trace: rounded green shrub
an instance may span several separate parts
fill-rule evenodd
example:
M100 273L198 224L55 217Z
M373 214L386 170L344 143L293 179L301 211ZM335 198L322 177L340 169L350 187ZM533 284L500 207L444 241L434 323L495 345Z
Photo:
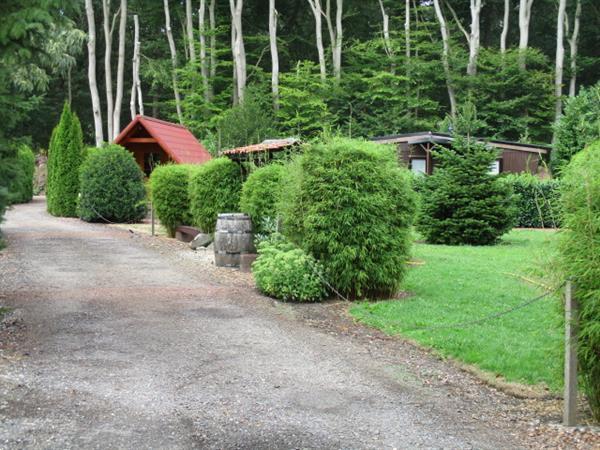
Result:
M410 228L414 217L416 198L411 186L410 172L398 166L395 151L390 147L358 140L336 138L330 141L309 146L298 160L289 167L290 180L286 182L282 195L281 208L284 233L309 254L323 264L327 281L339 292L351 298L377 297L393 295L397 291L405 273L411 245Z
M169 236L174 237L177 226L185 224L191 224L192 220L190 210L189 188L192 172L200 166L188 165L166 164L155 168L150 177L150 185L152 204L161 223L167 230Z
M107 221L119 223L129 223L139 221L145 217L146 209L145 192L142 173L132 154L122 147L114 144L103 148L90 150L81 168L80 177L81 191L78 210L80 218L86 221Z
M277 206L279 201L281 190L281 186L285 171L285 167L280 164L270 164L257 169L249 175L248 179L244 183L242 187L240 202L240 210L249 215L252 219L255 231L260 233L266 231L262 228L265 220L270 219L275 220L278 215Z
M30 201L33 196L33 177L35 169L35 157L33 151L27 145L21 145L18 149L16 157L14 161L14 176L9 187L9 199L10 203L25 203Z
M266 295L285 301L310 302L322 300L328 294L321 279L323 268L310 256L300 249L276 235L272 239L265 240L258 245L259 256L252 266L252 270L258 289Z
M218 213L237 212L239 205L240 194L242 183L242 174L240 166L227 158L221 157L210 161L200 166L192 177L190 184L190 208L194 224L199 227L206 233L214 232Z
M563 229L560 242L561 267L564 279L573 277L575 285L575 294L580 306L579 316L578 355L584 389L596 421L600 421L600 140L575 155L569 165L564 168L561 190L561 196Z
M521 174L510 174L501 178L502 182L507 184L513 191L515 195L515 203L517 211L515 222L515 226L520 227L543 228L554 228L560 225L559 203L560 191L559 192L560 181L556 179L552 179L542 180L535 176L527 173Z
M59 124L53 131L48 152L48 173L46 194L48 212L56 216L73 217L77 216L77 199L79 192L79 170L83 157L83 140L81 126L76 114L71 111L69 105L65 103Z

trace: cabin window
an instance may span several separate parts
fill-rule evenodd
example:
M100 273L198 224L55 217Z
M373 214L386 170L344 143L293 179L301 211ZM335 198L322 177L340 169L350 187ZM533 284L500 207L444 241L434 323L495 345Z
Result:
M500 173L500 169L501 165L500 164L500 160L495 160L490 166L490 168L489 173L493 175L497 175Z
M422 158L414 158L410 160L410 168L413 173L418 174L425 174L426 172L426 159Z

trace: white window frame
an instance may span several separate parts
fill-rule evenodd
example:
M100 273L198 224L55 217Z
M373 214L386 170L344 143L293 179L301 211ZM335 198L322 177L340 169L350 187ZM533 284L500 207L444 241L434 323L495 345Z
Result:
M410 169L413 174L417 175L421 174L423 175L427 173L427 159L425 158L411 158L410 161ZM416 161L423 161L423 165L422 169L424 170L415 170L414 164L412 164Z
M490 165L489 172L492 175L497 175L501 173L501 161L502 160L498 159L495 161Z

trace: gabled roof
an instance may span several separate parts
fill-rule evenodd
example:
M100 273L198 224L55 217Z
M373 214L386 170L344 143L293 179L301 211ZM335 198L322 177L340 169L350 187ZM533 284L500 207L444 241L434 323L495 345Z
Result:
M295 138L288 138L284 139L272 139L266 140L261 143L252 145L225 150L221 153L224 155L231 155L255 153L269 151L276 151L285 149L299 143L299 140Z
M206 149L193 135L185 126L145 116L137 115L133 121L118 135L114 142L117 144L123 145L129 142L134 143L136 138L129 138L136 130L136 125L141 125L158 145L177 163L190 164L198 164L203 163L211 159L211 155ZM151 143L151 141L143 141L144 138L138 138L138 143Z
M443 144L452 142L453 138L451 134L427 131L422 132L418 132L394 135L377 137L370 139L380 143L400 143L417 144L430 143ZM488 140L478 137L476 139L481 142L488 142L491 146L508 150L514 150L545 154L549 153L551 147L546 145L522 143L500 140Z

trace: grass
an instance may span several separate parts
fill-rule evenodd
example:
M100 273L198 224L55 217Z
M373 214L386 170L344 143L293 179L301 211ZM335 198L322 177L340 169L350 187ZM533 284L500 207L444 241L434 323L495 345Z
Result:
M507 315L472 326L448 329L410 331L411 328L434 326L471 321L512 307L541 294L545 290L534 281L544 273L552 254L556 233L538 230L512 230L499 245L490 247L448 246L416 244L413 258L417 263L411 267L403 286L412 295L402 300L358 303L350 310L351 314L360 321L392 335L399 334L437 350L442 355L452 357L503 377L509 381L533 385L544 385L555 392L562 388L562 343L563 337L559 296L550 296Z

